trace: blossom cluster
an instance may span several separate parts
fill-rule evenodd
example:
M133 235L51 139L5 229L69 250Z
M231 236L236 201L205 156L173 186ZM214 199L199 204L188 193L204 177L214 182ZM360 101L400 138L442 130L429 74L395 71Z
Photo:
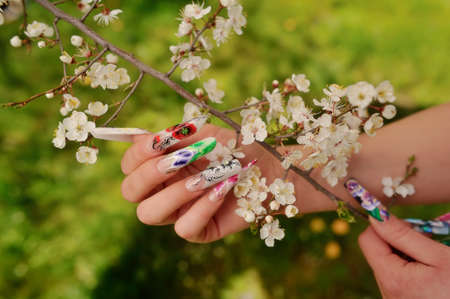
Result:
M303 97L309 92L310 82L304 74L294 74L289 78L285 80L283 86L274 81L272 90L263 90L262 100L252 97L245 102L250 108L241 110L243 144L251 144L256 141L263 141L270 136L282 142L284 139L295 138L296 142L303 147L287 153L283 165L286 169L291 165L300 166L306 171L323 166L322 175L331 186L335 186L339 179L347 175L348 160L353 153L357 153L361 146L357 139L362 132L374 137L376 130L383 126L384 120L394 118L397 109L391 104L395 99L392 85L387 81L382 82L376 87L367 82L361 82L345 87L333 84L322 90L324 95L320 100L312 99L312 106L308 106ZM311 152L308 156L304 157L303 152Z

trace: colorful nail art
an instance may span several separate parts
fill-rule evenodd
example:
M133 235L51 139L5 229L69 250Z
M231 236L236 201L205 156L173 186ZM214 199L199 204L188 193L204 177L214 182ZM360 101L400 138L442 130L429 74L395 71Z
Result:
M152 143L152 149L158 151L163 151L177 143L182 140L196 133L206 122L207 118L206 116L202 116L191 120L184 123L175 125L157 133L154 137Z
M443 221L449 223L450 223L450 213L447 213L442 215L438 217L437 216L437 220Z
M190 179L186 183L186 187L189 191L193 192L205 189L234 175L240 172L242 168L240 163L238 159L234 159L216 166L207 168L203 171Z
M212 137L209 137L186 147L182 149L176 151L168 155L158 162L157 167L160 172L165 173L169 173L177 170L195 161L201 157L205 155L214 149L216 145L216 139Z
M255 164L257 160L253 160L253 161L248 164L248 165L241 169L240 173L234 175L216 185L211 192L208 197L209 200L214 201L218 201L224 198L229 191L238 183L240 177L245 174L248 169Z
M429 233L437 235L449 235L450 233L450 224L444 221L436 220L426 220L412 218L404 219L404 220L412 224L415 230L419 231L420 232Z
M367 210L370 215L379 221L382 222L389 219L389 213L386 208L382 205L380 201L371 194L355 179L351 178L344 185L353 198L355 198L364 209Z

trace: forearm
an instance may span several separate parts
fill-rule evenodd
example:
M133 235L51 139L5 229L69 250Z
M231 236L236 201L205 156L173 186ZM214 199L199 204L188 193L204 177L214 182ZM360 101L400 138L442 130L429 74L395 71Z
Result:
M379 130L375 137L361 136L360 141L362 145L361 152L352 156L348 170L348 177L356 177L371 193L384 202L386 198L382 192L381 178L385 176L403 176L408 157L414 154L416 158L415 164L419 170L418 174L408 180L416 187L416 192L413 196L399 200L397 204L428 204L450 201L450 104L444 104L421 112L391 124ZM336 205L297 175L291 172L288 178L295 182L298 206L304 213L335 209ZM314 170L311 176L337 195L347 201L352 201L341 182L334 188L330 187L322 177L319 170ZM344 182L347 178L340 181Z

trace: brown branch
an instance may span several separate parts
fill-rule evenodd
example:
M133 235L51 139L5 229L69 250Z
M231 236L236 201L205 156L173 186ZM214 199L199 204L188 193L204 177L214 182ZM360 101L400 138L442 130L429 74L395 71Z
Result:
M72 77L66 82L56 87L46 91L38 93L27 99L23 101L17 102L12 102L1 105L4 107L22 107L48 93L52 93L68 86L72 83L78 78L86 73L92 65L96 62L105 54L108 49L104 48L98 55L91 60L84 70Z
M109 119L104 122L102 126L104 127L108 126L111 122L115 120L129 99L135 92L137 88L140 84L145 74L142 72L141 72L138 78L134 83L133 86L130 91L127 95L123 100L118 103L120 103L118 108L116 110L110 117Z
M100 0L95 0L94 2L88 11L81 17L80 21L83 22L85 21L92 11L96 8L99 1Z
M189 51L190 52L194 51L195 47L196 44L200 37L214 22L217 16L221 11L224 7L219 2L219 6L218 8L205 24L203 27L196 35L190 46ZM178 59L178 60L166 74L167 77L170 77L177 68L181 62L181 59Z
M57 26L58 21L59 23L59 19L60 18L56 17L53 22L53 25L56 37L56 41L59 45L60 51L62 56L64 53L64 49L63 44L61 39L59 30ZM66 63L62 62L61 62L63 66L63 72L64 76L63 78L63 82L65 82L67 77L67 70Z
M79 20L67 14L53 5L49 0L34 0L57 17L71 24L91 38L95 42L132 64L143 73L151 76L161 81L185 99L199 107L207 109L213 115L220 119L231 127L239 134L241 129L240 125L235 122L224 113L207 105L206 103L199 100L188 91L178 84L170 79L167 75L156 70L142 62L131 54L117 47L104 39ZM309 176L307 172L295 167L291 167L291 169L314 187L318 191L322 193L335 202L343 202L347 208L354 213L367 219L367 216L365 216L350 204L335 195ZM280 161L284 158L270 145L264 142L258 142L262 147Z

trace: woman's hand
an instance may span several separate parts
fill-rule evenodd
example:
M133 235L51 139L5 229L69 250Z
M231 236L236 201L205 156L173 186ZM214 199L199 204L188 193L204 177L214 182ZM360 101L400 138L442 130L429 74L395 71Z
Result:
M406 223L391 215L388 221L380 222L370 216L371 225L359 236L359 244L369 264L374 271L375 277L382 294L383 298L407 299L420 298L448 298L450 293L450 248L431 239L413 229ZM394 253L392 247L412 258L413 262Z
M127 151L122 160L122 170L126 176L122 184L122 193L125 199L139 204L137 208L137 215L140 221L149 225L160 225L175 224L174 229L179 236L191 242L210 242L246 228L248 224L240 217L235 214L236 202L233 192L229 192L224 199L217 201L208 200L208 190L192 192L186 189L185 183L189 178L205 169L209 162L205 159L201 159L173 173L164 174L159 171L157 165L164 155L187 146L207 137L215 137L217 141L226 144L228 140L235 138L234 131L211 125L205 125L198 133L183 140L170 148L165 152L159 152L151 150L153 135L141 135L136 137L133 144ZM257 165L270 183L276 177L281 177L284 171L281 167L280 162L256 144L244 147L245 158L241 161L243 166L255 159L258 159Z

